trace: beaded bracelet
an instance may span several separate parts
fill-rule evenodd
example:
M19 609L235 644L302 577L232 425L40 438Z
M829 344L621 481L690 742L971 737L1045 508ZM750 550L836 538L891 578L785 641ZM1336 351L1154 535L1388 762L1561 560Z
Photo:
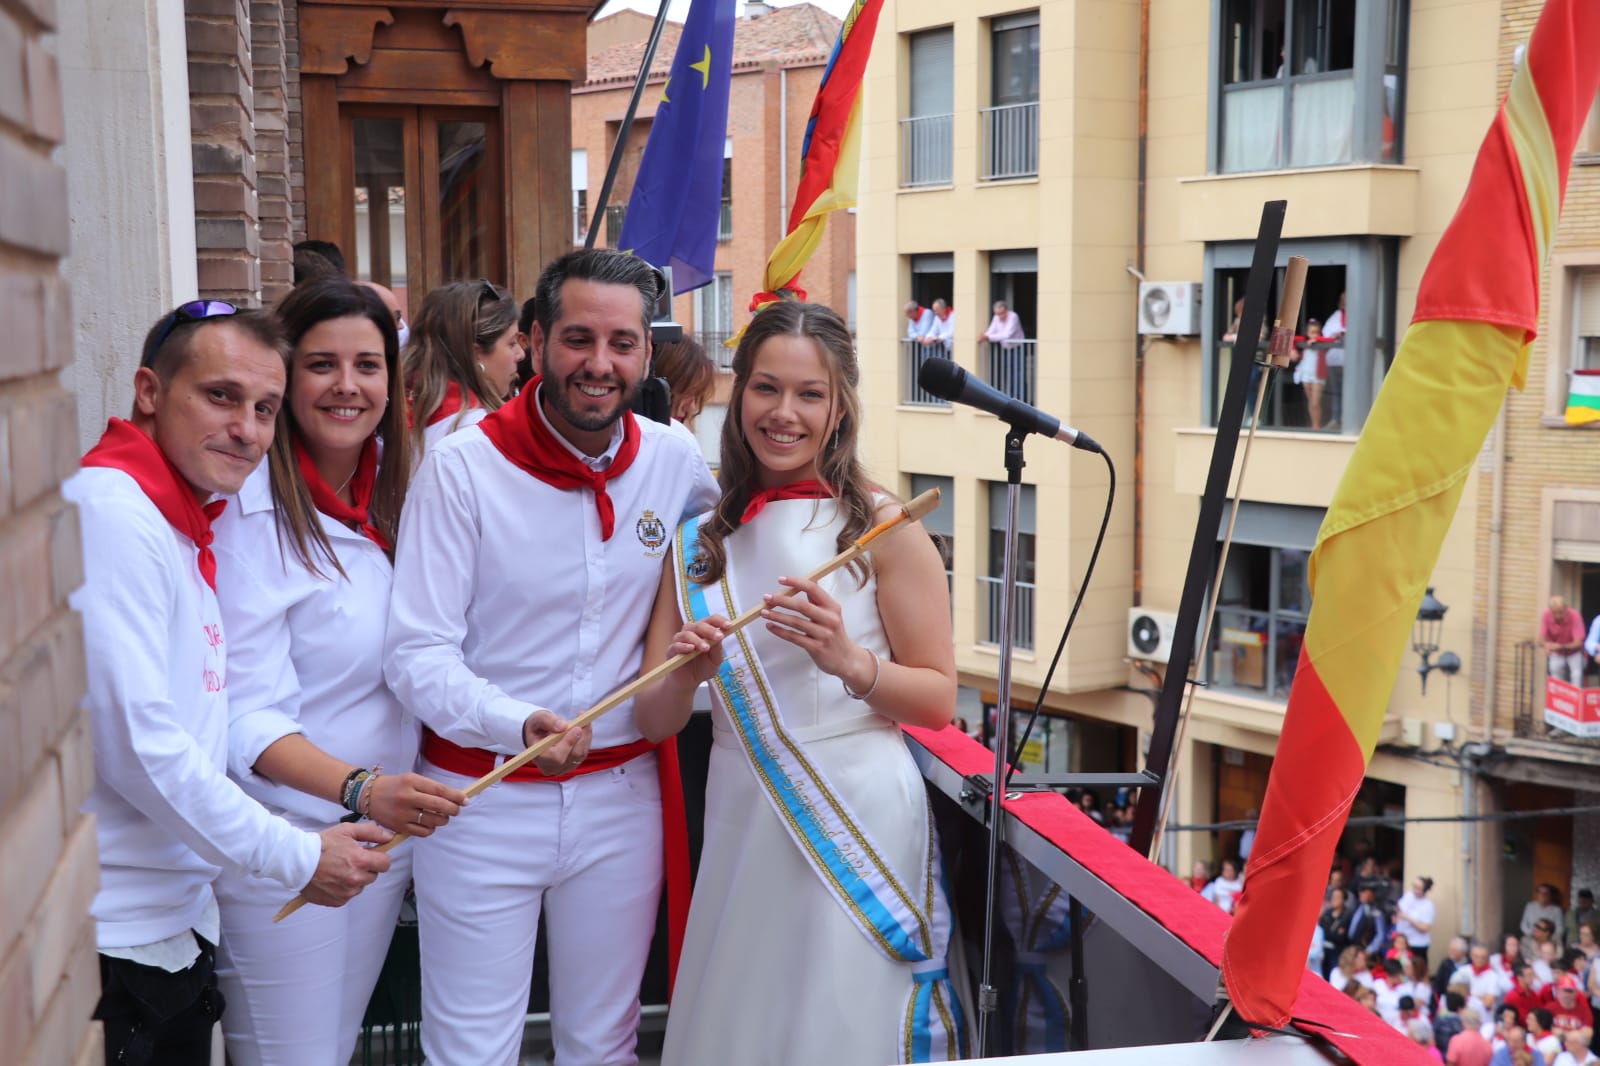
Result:
M348 775L342 787L341 796L341 806L352 813L359 813L357 803L364 784L370 776L372 772L364 768L357 768Z
M882 661L876 652L870 652L874 658L875 668L874 676L870 685L864 692L858 693L854 692L842 676L841 681L846 695L855 700L863 701L870 697L875 690L881 677L881 669Z
M369 817L377 779L381 776L382 772L381 764L373 768L369 777L364 781L357 798L358 813L364 817Z

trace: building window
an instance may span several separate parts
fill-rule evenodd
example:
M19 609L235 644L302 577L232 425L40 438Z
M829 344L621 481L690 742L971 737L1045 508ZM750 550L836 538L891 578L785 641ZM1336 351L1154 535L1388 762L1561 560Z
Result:
M1575 149L1576 162L1588 163L1592 164L1600 161L1600 95L1592 105Z
M1272 371L1258 424L1264 429L1358 433L1394 354L1397 242L1387 238L1354 239L1284 241L1279 248L1279 264L1286 264L1290 255L1305 255L1310 261L1303 308L1296 326L1298 361L1291 369ZM1239 340L1236 329L1253 248L1247 241L1210 244L1206 253L1212 321L1204 343L1210 354L1202 371L1206 424L1216 425ZM1252 367L1245 418L1253 415L1260 371ZM1270 316L1282 284L1284 266L1280 265L1271 284L1268 303ZM1322 339L1313 339L1308 332L1315 319Z
M732 240L732 209L733 169L732 163L733 145L731 138L726 137L722 181L722 189L718 229L718 242Z
M1221 12L1216 106L1220 139L1212 170L1231 173L1364 162L1400 162L1408 4L1401 0L1218 0Z
M974 313L974 323L986 322L987 326L979 339L981 372L985 381L1005 394L1031 404L1037 403L1037 251L1033 249L990 251L989 303ZM1005 304L1006 316L1003 321L996 312L1000 304ZM1014 321L1014 328L1007 328Z
M949 357L953 353L942 343L925 343L918 335L918 325L927 321L922 312L931 309L936 301L948 302L953 298L953 253L930 253L910 256L910 303L915 306L916 312L913 317L902 316L900 373L901 377L901 404L916 406L948 407L950 402L935 397L921 389L917 379L922 363L929 357Z
M1278 699L1286 698L1296 670L1311 605L1308 577L1309 556L1324 514L1321 509L1246 502L1241 503L1234 537L1221 584L1206 662L1211 684L1223 689L1232 689Z
M708 403L696 417L690 427L708 464L715 473L720 464L720 447L721 437L729 406L724 403Z
M910 474L910 493L913 498L931 489L938 489L941 494L939 506L922 520L941 556L953 599L953 577L955 552L954 499L954 480L950 477L932 475Z
M978 577L979 607L979 643L996 646L1002 641L1001 612L1008 485L1003 482L987 482L988 526L987 574ZM1022 485L1018 502L1015 593L1012 632L1013 646L1019 650L1032 650L1034 646L1036 530L1036 488L1030 485Z
M575 245L582 245L586 241L589 222L587 204L588 159L586 149L574 149L571 154L572 207L573 211L573 241Z
M1040 53L1039 12L1035 10L993 19L990 23L992 81L991 106L982 110L982 179L991 180L1037 176L1038 170Z
M718 272L713 275L711 282L694 291L694 316L696 335L706 352L723 372L731 372L733 350L724 346L733 331L733 285L731 272Z
M1570 369L1577 371L1600 371L1600 266L1575 272L1572 284L1573 296L1573 330Z
M908 187L951 184L952 175L953 143L953 30L948 27L908 35L909 63L909 114L901 120L901 186Z

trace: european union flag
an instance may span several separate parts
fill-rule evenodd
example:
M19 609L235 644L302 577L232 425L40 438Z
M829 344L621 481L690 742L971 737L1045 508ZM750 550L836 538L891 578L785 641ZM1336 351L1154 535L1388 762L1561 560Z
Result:
M712 281L722 194L722 182L730 87L736 0L693 0L640 164L619 240L619 247L657 266L671 266L675 293L684 293Z

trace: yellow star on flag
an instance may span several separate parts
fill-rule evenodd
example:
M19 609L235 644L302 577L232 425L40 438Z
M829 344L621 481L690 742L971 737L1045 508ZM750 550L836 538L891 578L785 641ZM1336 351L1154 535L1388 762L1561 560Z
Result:
M699 62L690 65L690 69L700 71L702 75L702 89L707 88L709 81L709 72L711 64L711 51L709 45L705 45L703 59Z
M670 76L668 80L663 86L662 96L661 99L662 103L670 103L670 99L668 95L668 90L670 87Z

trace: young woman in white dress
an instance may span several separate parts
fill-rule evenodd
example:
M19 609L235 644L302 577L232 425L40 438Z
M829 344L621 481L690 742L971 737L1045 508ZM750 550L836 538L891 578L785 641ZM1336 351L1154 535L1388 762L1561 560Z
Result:
M710 651L637 698L635 720L651 739L673 735L688 719L694 688L711 679L715 696L704 846L670 1013L663 1062L852 1066L959 1058L964 1024L945 969L950 926L924 784L902 740L901 723L940 728L953 720L956 687L947 585L938 551L919 523L896 531L860 563L815 583L803 578L897 508L868 481L858 459L858 369L851 336L840 316L826 307L782 301L757 313L733 358L734 382L722 440L721 501L678 532L646 641L645 667L686 650ZM764 620L723 641L728 618L765 597ZM780 585L795 592L791 599L768 596Z
M418 465L426 448L449 434L476 423L501 406L512 391L519 363L526 355L518 341L518 306L505 292L486 280L452 282L429 292L413 320L410 341L403 354L403 377L410 405L411 437Z
M293 354L272 450L216 522L217 585L227 649L230 772L256 800L300 827L322 829L349 813L416 836L427 836L457 812L465 794L411 772L421 733L384 684L381 658L392 575L392 545L410 474L395 325L379 296L340 277L302 283L278 307ZM350 1061L365 1009L389 946L410 874L410 847L392 852L390 872L341 909L308 907L275 926L272 915L287 901L278 883L226 872L215 883L222 918L217 973L227 1003L222 1026L234 1066L339 1066Z

